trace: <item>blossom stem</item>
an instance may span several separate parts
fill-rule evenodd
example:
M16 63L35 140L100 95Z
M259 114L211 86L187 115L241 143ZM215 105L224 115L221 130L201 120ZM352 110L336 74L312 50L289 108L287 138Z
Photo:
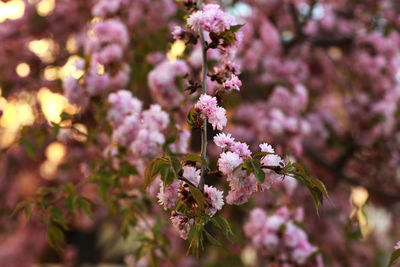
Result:
M207 66L207 49L205 40L204 35L204 31L200 27L200 39L202 50L202 84L203 94L207 94L207 71L208 73ZM201 130L201 157L205 160L206 160L207 152L207 119L205 119L203 123L203 126ZM201 177L199 185L200 189L203 193L204 187L206 167L202 165L201 168ZM198 9L201 10L202 6L202 0L198 0Z

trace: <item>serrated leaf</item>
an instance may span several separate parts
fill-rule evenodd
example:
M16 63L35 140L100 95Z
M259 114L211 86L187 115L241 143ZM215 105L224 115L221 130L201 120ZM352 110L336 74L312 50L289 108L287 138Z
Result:
M50 217L52 221L56 223L60 226L65 230L68 230L69 228L65 219L64 216L62 209L56 207L52 207L50 210Z
M239 25L235 25L230 27L230 31L234 32L234 33L240 30L245 24L237 24Z
M214 245L222 247L224 246L216 239L205 229L204 230L204 231L208 240Z
M296 180L300 181L303 185L305 185L311 194L316 210L318 217L319 215L319 206L321 202L322 204L322 200L319 196L318 193L311 183L299 174L293 174L293 176Z
M389 262L389 264L387 266L389 267L394 265L398 260L400 256L400 249L396 249L396 251L395 249L391 255Z
M179 173L182 168L182 166L179 160L175 157L172 157L170 158L171 162L172 170L174 171L175 179L178 179L179 177Z
M309 180L309 169L307 172L306 169L303 167L306 165L304 165L296 162L292 164L300 173L303 177L304 178L308 180Z
M64 235L60 228L59 228L53 224L50 224L48 227L46 238L51 247L53 247L55 250L60 251L63 244L65 244Z
M223 216L217 215L211 219L212 223L218 228L223 231L224 234L227 239L230 240L230 237L234 235L229 223Z
M327 199L329 199L328 193L326 188L322 181L316 178L311 177L310 179L312 184L314 184Z
M196 188L191 185L189 185L189 189L192 195L196 201L198 205L200 210L203 211L204 209L204 196L200 190Z
M261 163L257 160L250 160L251 166L252 164L253 172L256 178L260 184L263 184L265 180L265 174L263 170L261 168Z

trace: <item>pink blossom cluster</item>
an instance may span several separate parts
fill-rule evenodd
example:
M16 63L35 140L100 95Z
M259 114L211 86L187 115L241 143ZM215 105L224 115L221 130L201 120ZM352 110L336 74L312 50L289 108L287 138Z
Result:
M271 215L267 215L265 211L259 208L253 209L247 222L245 223L244 228L245 235L250 239L253 246L261 253L265 256L270 257L276 260L281 260L301 265L306 263L308 259L313 253L317 251L317 248L309 243L306 232L296 224L303 220L303 215L302 208L292 212L288 208L284 206Z
M197 31L201 28L209 32L219 34L225 31L230 29L230 27L237 24L235 18L231 15L221 10L219 5L215 4L207 4L203 6L202 10L197 11L191 14L187 20L187 24L193 30Z
M129 43L129 36L127 27L122 21L116 18L111 18L106 20L93 23L84 41L85 54L90 58L89 67L85 68L83 61L78 61L79 65L77 69L85 72L83 76L78 78L72 74L66 77L63 82L64 93L70 102L84 106L87 104L89 96L103 95L110 90L114 90L124 88L130 80L130 69L129 65L123 62L124 51ZM116 2L108 4L108 8L117 7ZM100 1L97 5L103 5L105 1ZM97 13L95 5L93 12Z
M198 101L195 105L195 109L196 111L201 113L202 120L207 118L209 123L213 126L213 129L223 130L227 123L226 112L226 111L223 107L219 107L217 101L216 97L211 97L210 95L205 94L201 95Z
M188 218L181 213L176 211L172 211L170 219L174 228L178 231L181 238L185 240L187 239L189 231L194 224L195 222L193 218Z
M205 206L205 212L211 217L215 215L218 210L221 210L224 204L223 196L223 192L219 190L212 186L206 185L204 186Z
M284 144L299 156L302 152L302 141L312 133L312 130L317 130L317 127L312 128L310 119L303 116L308 103L308 92L304 86L299 84L293 87L293 91L281 86L275 87L267 101L253 103L248 105L244 105L236 110L235 117L239 123L233 130L233 134L239 138L243 138L248 141L253 142L250 136L256 137L259 140L269 140L272 142L283 140L288 141ZM240 125L242 122L252 127L246 130L252 133L247 132L244 137ZM325 137L322 134L321 138ZM267 131L264 129L270 129Z
M170 121L167 113L163 111L159 105L155 104L151 105L148 110L142 110L142 104L138 99L134 98L130 92L125 90L121 90L117 92L110 94L108 98L110 104L110 108L107 116L112 126L114 127L112 137L113 142L128 147L131 155L138 158L154 157L161 152L161 147L165 142L165 135L161 132L168 127Z
M218 169L221 173L227 177L227 181L229 182L230 190L226 199L228 204L234 204L239 205L245 203L252 194L257 191L257 182L253 174L247 175L245 170L238 169L239 165L243 163L245 159L251 156L251 152L246 143L238 142L229 134L221 133L214 136L214 143L219 147L223 149L223 151L220 155L217 163ZM283 166L284 162L275 152L275 150L269 144L265 143L260 145L261 152L271 153L262 157L261 164L266 167ZM260 190L269 189L271 185L279 180L282 176L269 169L263 169L266 175L264 183L260 186Z
M170 109L176 107L184 100L184 96L179 90L177 82L177 78L187 74L191 71L188 66L184 61L180 60L172 61L164 61L157 65L148 75L148 83L154 100L160 104L163 108Z
M166 210L172 210L170 219L175 228L179 231L181 238L187 239L187 234L195 221L195 216L193 212L198 206L197 202L193 197L185 181L181 180L177 180L165 188L164 187L163 183L161 183L160 191L157 196L159 204ZM204 185L204 203L205 213L212 218L218 210L221 210L224 204L223 196L223 192L212 186ZM185 165L183 168L183 172L182 176L193 186L198 187L200 180L200 170L193 166ZM187 209L186 211L175 210L176 206L180 200Z

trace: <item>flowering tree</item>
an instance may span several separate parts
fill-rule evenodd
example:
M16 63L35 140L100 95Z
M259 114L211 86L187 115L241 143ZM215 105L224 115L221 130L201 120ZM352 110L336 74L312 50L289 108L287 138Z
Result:
M226 264L242 266L365 266L366 261L377 265L394 264L400 255L398 243L391 254L394 237L399 236L394 219L397 214L399 163L399 30L398 4L394 1L257 1L147 0L49 1L29 1L13 0L6 3L0 2L0 32L1 37L0 52L5 60L0 63L1 157L1 189L4 200L0 261L10 266L29 266L42 256L43 261L62 261L67 265L104 260L123 261L130 266L220 266ZM95 243L96 239L104 254L93 258Z

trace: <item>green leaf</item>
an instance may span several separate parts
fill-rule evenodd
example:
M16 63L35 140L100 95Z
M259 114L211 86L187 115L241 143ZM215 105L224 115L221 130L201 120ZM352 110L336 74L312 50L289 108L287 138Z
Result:
M168 187L174 181L175 177L174 171L170 165L166 165L162 167L160 172L161 174L161 179L163 182L164 188Z
M315 189L311 183L302 176L298 174L294 173L293 176L296 179L306 186L309 191L310 192L313 199L314 203L318 216L319 216L319 211L318 209L321 202L322 204L322 198L318 193L319 191ZM321 195L322 197L322 194Z
M61 250L61 246L65 244L64 234L61 229L56 226L53 224L49 224L47 231L47 233L46 238L51 247L52 247L56 250L59 251Z
M148 165L147 165L144 176L144 185L146 189L152 182L153 182L157 175L157 174L161 172L161 168L162 169L166 167L169 167L168 163L163 160L164 159L158 158L154 160Z
M55 123L53 123L53 132L55 136L57 136L60 130L60 125Z
M304 167L306 166L304 165L296 162L292 164L300 173L305 179L309 179L310 173L309 169L308 168L309 167L305 167L307 168L307 171L306 170Z
M230 240L230 237L234 235L234 234L228 222L223 216L217 215L211 219L211 222L224 233L225 237L229 240Z
M204 230L204 231L208 240L214 245L222 247L224 246L216 239L205 229Z
M261 163L257 160L250 160L253 170L253 172L256 178L260 184L263 184L265 180L265 174L263 170L261 168Z
M189 185L189 189L192 195L196 201L198 205L200 210L203 211L204 209L204 196L200 190L195 187L191 185Z
M204 166L208 165L207 164L207 163L200 155L196 154L189 154L185 156L184 161L187 162L198 162Z
M245 24L239 24L237 25L231 26L229 30L235 33L236 32L240 30Z
M180 178L179 177L179 173L182 168L182 166L179 160L175 157L171 157L170 159L171 161L171 165L174 172L175 178L176 179Z
M28 204L25 209L25 216L28 222L30 220L32 212L32 205L30 204Z
M88 217L89 218L92 220L93 220L92 214L91 213L90 202L87 200L83 198L79 198L77 202L78 206Z
M389 267L395 264L398 260L400 256L400 249L396 249L396 251L395 249L391 255L388 266Z
M265 152L257 152L259 153L255 153L253 156L253 158L260 158L264 157L268 155L274 155L277 153Z
M66 221L64 217L63 211L59 208L55 207L52 207L50 210L50 212L51 220L56 223L60 226L65 230L68 230L69 228Z
M35 157L35 145L31 142L26 140L24 143L26 151L28 155L31 159L34 159Z
M23 210L29 203L29 201L25 201L27 200L20 202L19 202L15 208L10 216L12 217L16 215L19 211Z
M40 194L42 197L52 193L56 193L59 189L56 187L42 187L37 190L37 194Z
M311 178L311 183L315 185L324 196L328 199L329 199L328 193L326 188L322 181L316 178L311 177L310 180Z

